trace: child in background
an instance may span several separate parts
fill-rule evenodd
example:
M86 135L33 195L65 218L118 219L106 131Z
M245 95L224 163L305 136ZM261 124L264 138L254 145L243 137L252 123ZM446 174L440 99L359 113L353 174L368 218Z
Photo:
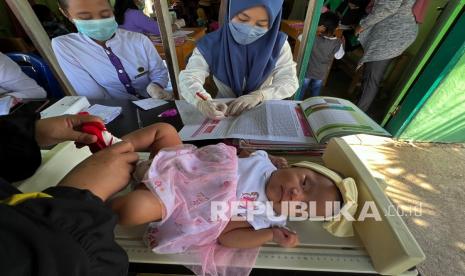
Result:
M335 31L339 24L339 19L338 15L332 12L326 12L321 15L319 22L319 30L322 32L317 35L314 43L307 73L307 77L309 80L309 85L306 92L310 94L310 96L319 96L323 82L330 68L330 66L334 58L341 59L345 54L343 42L335 36Z
M335 173L320 165L308 162L301 162L288 167L285 159L269 156L263 150L252 153L243 152L237 157L235 148L223 144L211 145L201 148L190 145L183 145L175 129L167 124L156 124L125 136L122 139L133 144L136 151L151 150L150 160L141 162L134 173L134 178L141 184L133 191L112 201L112 208L119 216L119 223L125 225L137 225L150 223L146 236L147 242L155 253L170 254L188 252L201 267L190 267L195 273L205 275L248 275L255 262L259 247L268 242L273 241L284 247L295 247L298 243L297 235L285 227L287 219L287 211L281 209L281 202L316 202L316 216L327 216L325 206L326 202L342 202L350 206L347 212L353 215L356 210L357 194L355 184L351 178L343 179ZM350 224L342 218L326 223L323 227L336 236L349 236L354 234ZM214 204L218 202L227 204L236 201L240 204L237 209L223 212L224 217L213 219ZM258 205L247 206L249 202L260 203L272 202L271 213L257 211ZM107 141L118 141L106 131L103 135L96 135ZM256 211L250 219L246 212L251 209Z

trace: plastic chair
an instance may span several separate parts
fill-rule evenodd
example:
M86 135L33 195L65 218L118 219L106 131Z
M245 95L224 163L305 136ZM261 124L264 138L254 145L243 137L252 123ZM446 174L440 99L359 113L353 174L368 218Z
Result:
M6 55L18 64L21 68L24 73L33 79L42 87L46 90L48 98L52 98L59 99L63 98L65 95L58 82L54 76L47 63L40 57L34 54L16 53L7 53Z

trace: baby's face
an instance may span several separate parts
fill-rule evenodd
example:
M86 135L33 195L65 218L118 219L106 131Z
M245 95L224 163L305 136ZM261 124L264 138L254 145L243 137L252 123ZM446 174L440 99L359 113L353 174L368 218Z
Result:
M281 202L292 201L296 201L308 203L313 201L316 202L316 216L325 216L325 201L338 201L340 198L338 189L332 180L320 174L309 169L293 167L294 168L279 169L272 173L268 181L265 189L268 199L273 202L273 208L277 214L281 214Z

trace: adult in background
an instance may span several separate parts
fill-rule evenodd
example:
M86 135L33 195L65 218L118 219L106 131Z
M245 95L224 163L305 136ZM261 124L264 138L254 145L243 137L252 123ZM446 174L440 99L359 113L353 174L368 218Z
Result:
M357 105L365 112L369 109L379 90L379 87L388 66L392 60L403 53L416 39L418 32L418 27L413 14L412 8L416 1L414 0L379 0L374 2L374 6L368 16L361 20L355 31L356 35L359 35L359 40L364 50L364 54L358 66L364 65L362 88L362 95Z
M58 36L63 35L70 33L70 32L63 23L60 22L56 16L46 5L39 4L35 4L31 7L38 18L50 39Z
M145 8L145 0L116 0L114 8L115 19L118 24L120 28L130 31L147 34L159 36L160 32L159 26L157 22L143 13L143 9Z

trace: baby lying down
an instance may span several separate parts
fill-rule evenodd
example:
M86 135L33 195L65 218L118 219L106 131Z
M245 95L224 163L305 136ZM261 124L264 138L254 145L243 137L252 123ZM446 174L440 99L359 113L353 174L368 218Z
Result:
M320 165L308 162L297 163L288 167L284 159L270 156L265 152L241 153L239 159L236 153L236 149L221 143L200 148L190 145L183 145L175 129L167 124L156 124L124 136L122 139L132 143L137 151L151 151L150 160L139 164L133 176L142 183L128 194L114 199L111 204L113 209L119 216L119 223L125 225L137 225L150 223L146 235L146 241L155 253L175 253L192 252L202 264L201 268L193 269L198 274L218 275L226 273L224 269L229 266L244 267L241 271L237 270L233 274L248 274L255 261L260 246L272 241L284 247L295 247L298 243L298 235L286 227L288 212L293 213L292 206L310 202L310 214L327 217L336 215L334 220L323 224L328 231L338 236L351 236L353 231L350 224L333 211L325 208L328 203L339 202L353 205L346 210L353 215L356 209L356 187L352 179L343 179L336 173ZM119 141L107 133L107 141ZM238 258L239 254L248 257ZM298 211L294 216L300 216Z

